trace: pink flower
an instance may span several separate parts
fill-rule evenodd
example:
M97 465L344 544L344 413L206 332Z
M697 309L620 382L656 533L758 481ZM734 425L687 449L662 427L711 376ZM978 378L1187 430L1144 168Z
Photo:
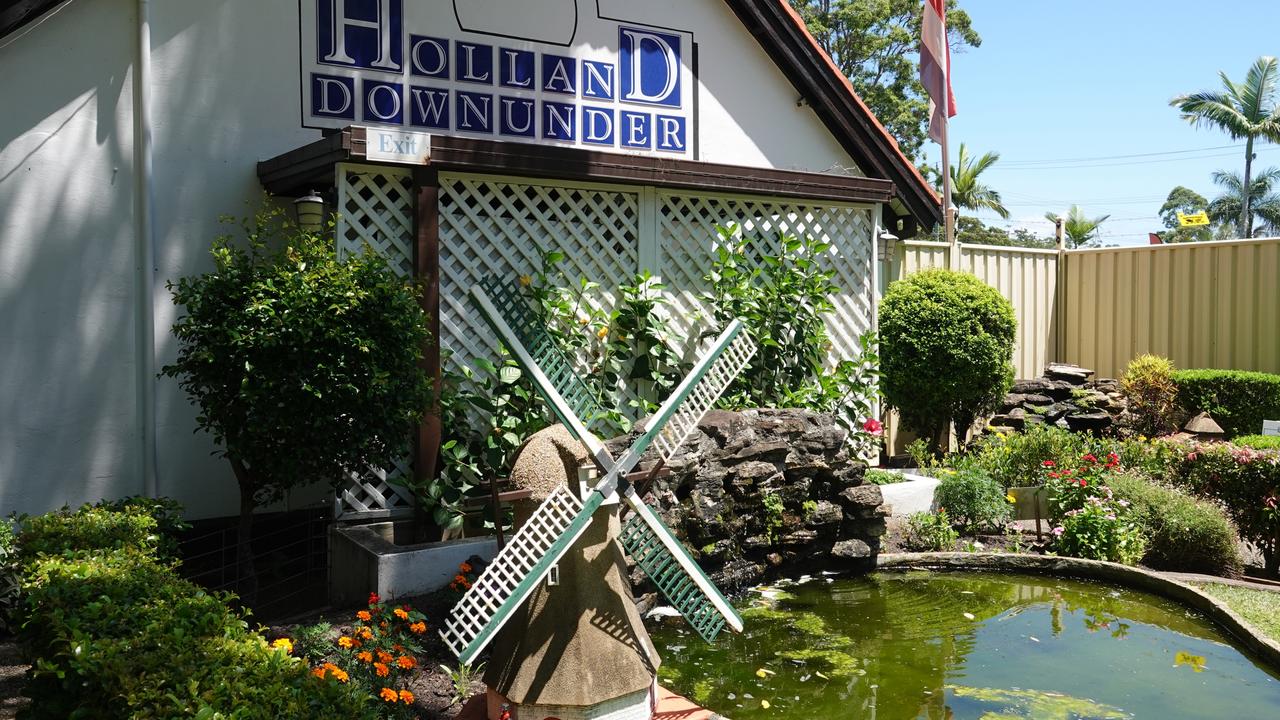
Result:
M1065 532L1065 528L1062 526L1057 526L1052 529L1052 535L1060 537Z
M867 418L863 424L863 430L872 435L877 436L881 435L883 431L883 424L879 421L873 418Z

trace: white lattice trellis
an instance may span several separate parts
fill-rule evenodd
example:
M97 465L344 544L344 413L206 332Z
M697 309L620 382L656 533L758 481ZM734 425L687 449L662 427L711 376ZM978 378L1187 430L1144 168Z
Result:
M630 282L639 267L638 190L580 184L516 182L478 176L440 174L439 215L441 258L441 323L443 343L451 350L453 360L466 366L476 357L494 358L497 343L469 303L467 292L473 284L490 275L516 282L518 277L538 272L543 252L558 251L564 254L563 272L569 279L586 278L601 285L595 299L606 311L614 307L617 286Z
M744 235L771 238L779 232L813 237L831 245L825 260L836 273L834 281L843 291L832 299L836 309L826 323L833 345L832 361L856 357L859 353L858 337L872 326L871 233L870 209L851 205L810 205L708 195L660 192L658 196L658 223L661 274L673 295L672 302L680 311L672 324L686 337L705 329L700 322L705 310L699 296L707 289L703 278L710 267L719 239L716 226L737 223Z
M413 271L412 239L413 235L413 187L411 175L407 170L382 166L340 164L337 169L338 217L335 238L339 259L361 253L367 247L387 259L389 267L400 277L410 277ZM411 459L405 458L389 469L375 468L353 476L351 485L339 492L335 498L335 518L395 517L410 514L412 507L411 493L388 480L411 475Z

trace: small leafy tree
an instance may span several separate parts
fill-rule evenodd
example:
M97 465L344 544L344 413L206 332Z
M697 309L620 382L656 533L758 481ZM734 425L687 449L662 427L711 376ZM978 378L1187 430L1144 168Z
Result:
M940 448L950 423L954 423L957 433L965 433L977 417L994 408L1012 384L1013 372L1011 361L1017 324L1011 304L1000 293L971 274L935 269L916 273L891 284L880 308L881 356L885 399L899 411L905 424Z
M1099 238L1101 224L1109 218L1109 214L1091 218L1085 215L1078 205L1072 205L1067 214L1063 216L1050 212L1045 213L1045 218L1051 222L1062 222L1067 247L1073 249L1086 247Z
M243 591L255 591L250 544L252 512L257 505L279 499L287 489L320 481L337 486L349 479L349 473L371 467L387 467L407 453L411 435L429 402L430 382L419 365L428 333L414 287L396 278L377 254L369 251L340 263L330 241L321 235L300 230L279 207L268 204L253 217L239 222L246 243L239 247L228 234L215 239L212 248L214 270L169 284L175 302L186 311L171 329L179 343L178 358L161 372L176 379L200 409L198 428L210 432L234 471L240 493L238 553Z

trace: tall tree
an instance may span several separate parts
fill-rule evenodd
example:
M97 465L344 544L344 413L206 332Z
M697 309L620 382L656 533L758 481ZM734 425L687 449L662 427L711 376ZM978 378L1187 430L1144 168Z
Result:
M1198 242L1212 240L1214 235L1212 226L1200 226L1182 227L1177 216L1178 213L1193 214L1208 210L1209 201L1201 195L1190 189L1183 186L1177 186L1170 191L1165 202L1158 212L1164 225L1168 230L1157 233L1164 243Z
M1242 83L1235 83L1223 72L1219 72L1223 90L1206 90L1173 98L1169 103L1180 111L1183 119L1198 127L1210 127L1226 132L1233 140L1246 139L1244 175L1239 187L1244 190L1238 216L1238 228L1241 238L1252 237L1251 195L1253 151L1255 140L1280 142L1280 108L1276 104L1277 75L1280 71L1275 57L1264 56L1255 61Z
M1223 189L1223 193L1207 204L1207 211L1211 219L1220 222L1228 222L1237 217L1248 201L1251 227L1254 220L1258 220L1258 235L1273 236L1280 233L1280 185L1280 168L1271 167L1264 170L1251 180L1249 193L1244 192L1244 183L1239 173L1218 170L1212 174L1214 183Z
M919 0L790 0L791 5L798 11L821 46L850 80L854 88L909 158L916 159L926 136L928 119L927 100L918 76L918 50L921 36L922 4ZM981 44L981 37L972 29L969 15L957 7L957 0L947 0L948 37L953 55Z
M1110 215L1104 215L1093 218L1086 217L1078 205L1072 205L1066 216L1060 216L1051 212L1045 214L1046 219L1055 223L1061 218L1063 222L1066 243L1069 248L1080 248L1088 245L1097 238L1101 224L1108 219Z
M1003 204L1000 194L992 188L979 180L979 176L999 160L1000 155L996 152L989 152L975 158L969 156L965 144L961 142L956 164L950 168L952 183L952 199L956 207L971 210L990 209L1003 218L1009 218L1009 212Z

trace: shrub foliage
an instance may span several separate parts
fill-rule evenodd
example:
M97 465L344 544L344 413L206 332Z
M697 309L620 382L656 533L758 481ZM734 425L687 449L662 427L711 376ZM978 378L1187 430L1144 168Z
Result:
M1209 413L1224 430L1229 438L1261 432L1263 419L1280 419L1280 375L1257 372L1199 369L1176 371L1173 376L1177 389L1178 402L1185 413L1191 415L1204 411Z
M1117 473L1108 480L1116 498L1129 502L1135 518L1147 539L1146 550L1141 562L1155 569L1229 576L1239 575L1244 567L1238 548L1239 539L1233 523L1217 505L1191 496L1171 487L1158 484L1136 473Z
M73 718L225 718L376 719L376 707L367 696L344 684L317 680L309 674L306 664L281 649L271 649L260 635L250 631L244 615L227 607L232 596L208 593L178 577L172 566L156 559L156 519L138 507L115 511L87 506L74 512L66 510L23 520L17 541L23 559L23 621L17 637L32 664L23 693L33 700L25 715L35 720Z
M938 443L951 422L959 433L964 433L977 417L995 406L1011 386L1013 375L1011 360L1017 324L1011 304L1000 293L971 274L936 269L919 272L891 284L880 308L881 369L886 400L898 409L906 426Z
M1130 417L1130 429L1137 434L1154 436L1173 431L1177 426L1177 387L1173 380L1174 366L1167 358L1145 354L1132 359L1121 378L1122 390L1127 400Z
M967 532L983 530L998 530L1006 523L1010 515L1011 507L1000 484L985 473L977 470L962 470L958 472L945 472L935 491L934 498L937 505L945 509L954 522Z

